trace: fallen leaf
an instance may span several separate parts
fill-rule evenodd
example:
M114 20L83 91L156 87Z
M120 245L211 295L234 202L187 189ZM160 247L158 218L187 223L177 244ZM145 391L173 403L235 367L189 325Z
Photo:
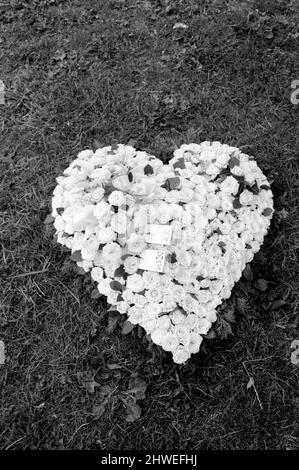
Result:
M141 416L142 409L141 408L137 403L132 403L134 404L128 404L126 408L127 415L126 420L128 422L133 422L139 419Z
M286 304L286 302L284 300L280 299L273 301L270 308L272 310L277 310Z
M267 280L263 279L257 279L254 283L254 287L255 287L259 290L263 292L267 290L269 282Z
M129 386L130 388L127 393L133 394L135 395L135 399L137 400L141 400L145 399L145 393L147 386L147 384L145 380L138 377L132 377L129 382Z

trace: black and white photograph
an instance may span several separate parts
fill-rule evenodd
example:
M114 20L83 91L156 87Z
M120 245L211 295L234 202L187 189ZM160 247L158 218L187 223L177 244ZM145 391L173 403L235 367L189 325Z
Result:
M228 455L252 455L261 451L299 451L299 0L14 0L0 2L0 452L4 457L44 455L42 462L65 455L83 460L92 456L96 465L113 465L132 468L142 465L176 465L208 469L213 455L224 455L217 463L230 465Z

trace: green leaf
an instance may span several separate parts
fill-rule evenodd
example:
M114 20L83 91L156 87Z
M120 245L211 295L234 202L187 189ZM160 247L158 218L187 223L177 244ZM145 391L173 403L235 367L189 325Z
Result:
M118 149L118 144L117 140L113 139L111 145L111 150L113 151L117 151Z
M253 274L253 273L249 264L247 264L243 272L244 277L249 281L252 281L254 277Z
M168 178L167 181L169 181L170 186L171 190L173 190L179 187L181 182L180 178L178 177L171 177L173 178Z
M240 161L237 157L233 156L232 155L229 161L229 165L230 169L234 168L236 166L240 166Z
M129 172L128 175L128 179L130 183L133 181L133 176L132 172Z
M173 168L177 168L184 169L186 168L185 163L185 161L183 157L180 158L173 164Z
M239 209L243 206L242 205L239 200L239 198L235 198L233 202L233 208L235 209Z
M123 291L123 287L121 283L115 280L114 280L110 282L110 288L115 291L119 291L121 292Z
M79 250L77 251L75 251L70 257L71 260L75 262L79 262L83 260L81 253L81 251Z
M126 320L123 325L122 332L123 335L125 335L129 333L134 329L135 325L130 322L131 321Z
M151 175L154 173L153 167L151 165L147 164L144 168L144 173L146 176Z
M97 299L101 297L102 297L102 295L97 288L96 288L92 290L91 294L91 298L93 299Z
M255 195L259 194L259 188L257 182L254 183L254 184L250 186L248 185L246 186L248 191L252 192Z
M273 211L271 208L266 208L262 213L263 216L267 216L266 217L271 215Z
M167 256L167 261L173 264L174 263L177 261L176 254L174 253L169 253Z
M257 279L254 283L254 287L263 292L267 290L268 286L268 281L264 279Z
M49 213L43 223L45 224L49 224L54 223L52 222L56 219L50 214Z

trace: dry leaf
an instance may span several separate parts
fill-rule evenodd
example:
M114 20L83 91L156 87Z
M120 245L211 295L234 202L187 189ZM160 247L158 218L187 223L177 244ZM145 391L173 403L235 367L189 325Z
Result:
M139 419L141 415L142 410L140 406L136 403L132 403L134 404L128 404L126 408L127 415L126 420L128 422L133 422Z

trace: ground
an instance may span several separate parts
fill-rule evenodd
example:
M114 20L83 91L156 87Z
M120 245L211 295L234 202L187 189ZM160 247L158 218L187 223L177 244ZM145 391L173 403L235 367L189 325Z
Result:
M176 449L185 450L216 449L299 449L298 365L291 363L291 342L299 337L297 257L298 251L298 168L299 106L291 102L291 83L299 77L299 10L297 1L271 0L234 1L210 0L193 1L165 0L16 0L0 4L0 78L6 86L5 103L0 105L0 171L1 248L0 337L6 347L6 362L0 368L0 449ZM272 184L276 211L262 249L235 288L231 299L219 311L219 319L202 350L183 366L173 365L169 354L149 345L141 330L125 333L117 315L108 313L105 301L94 296L94 287L88 277L77 275L68 255L53 241L51 224L44 224L50 205L56 178L81 149L109 145L113 139L151 152L166 161L176 147L184 143L216 140L237 146L254 157Z

